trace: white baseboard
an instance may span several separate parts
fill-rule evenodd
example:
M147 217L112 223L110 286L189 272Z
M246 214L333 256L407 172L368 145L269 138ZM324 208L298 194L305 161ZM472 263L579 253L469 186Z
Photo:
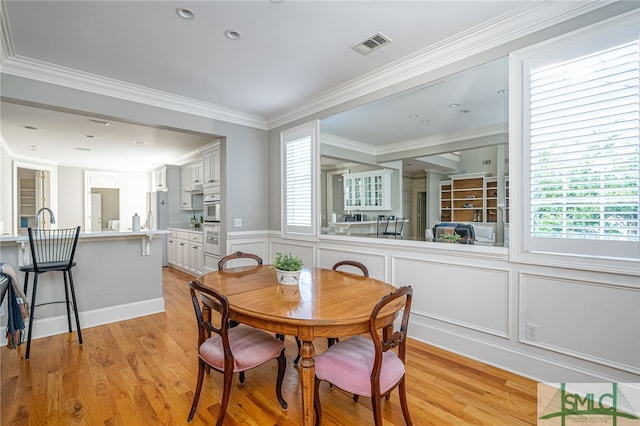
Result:
M437 326L411 321L409 328L409 334L411 338L456 354L470 358L539 382L562 383L619 382L617 383L637 382L637 376L632 374L605 367L601 369L593 369L593 365L584 366L580 365L581 360L576 360L575 365L566 360L554 359L555 354L546 353L538 354L529 353L516 347L491 342L470 336L466 336Z
M165 311L164 298L156 298L133 303L81 312L79 312L81 328L84 329L157 313ZM67 315L56 316L34 321L32 332L32 340L59 334L63 334L68 332ZM5 346L7 343L6 333L0 334L0 345ZM75 333L75 320L72 312L72 328Z

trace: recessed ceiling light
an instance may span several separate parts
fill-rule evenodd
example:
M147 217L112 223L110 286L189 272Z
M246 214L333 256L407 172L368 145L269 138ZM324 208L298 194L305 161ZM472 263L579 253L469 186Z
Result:
M145 143L146 142L142 141L137 140L132 143L139 145L144 145Z
M237 40L241 38L241 34L239 32L232 30L226 30L224 34L226 38L230 39L231 40Z
M416 118L419 116L416 114L413 114L409 115L409 118Z
M96 137L96 136L88 134L85 134L84 137L88 139L95 139Z
M37 127L32 126L28 125L22 126L26 129L31 130L37 130Z
M470 112L470 111L466 109L463 109L458 112L461 114L466 114Z
M430 123L430 120L422 120L420 121L424 124Z
M452 108L456 108L460 106L460 104L456 103L453 103L449 104L449 107Z
M187 8L183 8L181 7L176 9L176 14L180 17L186 20L191 20L195 19L195 13L191 10Z

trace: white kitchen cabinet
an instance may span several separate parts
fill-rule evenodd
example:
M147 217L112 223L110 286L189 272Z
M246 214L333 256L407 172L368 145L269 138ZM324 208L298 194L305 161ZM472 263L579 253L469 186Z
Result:
M187 267L192 274L196 275L201 275L203 272L204 256L202 243L196 243L192 241L188 246L188 258Z
M169 264L193 275L202 275L204 267L203 236L202 231L173 230L169 229L170 233L167 242L167 255Z
M220 178L221 174L220 169L221 152L219 142L211 149L203 152L203 184L205 188L215 187L219 188L221 183Z
M182 167L182 187L191 187L201 185L203 184L203 164L202 160L200 160L195 162L187 164Z
M192 210L192 193L184 190L185 187L191 185L191 172L192 172L190 168L185 166L181 170L181 182L182 186L180 202L180 208L183 210Z
M203 162L201 161L197 161L197 162L193 164L190 166L191 170L191 180L193 185L202 185L203 183Z
M178 251L177 231L173 230L170 230L167 240L167 262L172 265L177 265L178 261L178 256L177 249Z
M158 168L153 171L153 187L155 191L167 191L167 169L166 165Z
M187 164L181 168L181 180L182 186L180 206L181 210L187 210L202 209L201 205L197 206L193 205L193 194L202 194L203 170L203 164L202 160ZM200 187L200 191L195 191L192 189Z
M347 210L391 210L390 191L391 170L386 169L373 171L346 174L343 176L344 186L344 208Z

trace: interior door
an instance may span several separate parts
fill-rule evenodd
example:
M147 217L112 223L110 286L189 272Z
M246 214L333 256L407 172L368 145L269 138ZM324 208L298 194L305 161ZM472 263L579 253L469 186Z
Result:
M102 197L100 193L91 193L91 209L89 214L90 218L91 232L98 232L102 230L102 213L101 215L102 207Z

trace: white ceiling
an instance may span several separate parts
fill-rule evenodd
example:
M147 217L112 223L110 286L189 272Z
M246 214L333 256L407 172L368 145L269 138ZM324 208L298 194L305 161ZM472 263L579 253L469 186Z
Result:
M516 1L298 1L291 0L233 1L8 1L2 0L3 73L30 67L108 85L140 89L229 111L269 123L281 120L298 107L349 87L390 69L396 68L421 52L450 40L507 22L502 17L534 2ZM113 122L109 127L98 126L83 117L2 102L2 136L13 155L42 157L55 163L88 166L89 158L122 168L124 163L136 165L169 163L211 140L211 136L182 135L155 128L148 122L144 129L136 125ZM350 48L376 32L381 32L393 41L364 57ZM177 8L188 8L196 15L194 20L181 19L176 12ZM237 31L242 37L231 41L224 36L225 30ZM382 131L373 131L365 137L372 142ZM78 151L78 147L93 147L94 151ZM94 140L84 139L84 134L95 134ZM134 145L132 140L143 140L146 145ZM452 93L446 101L458 102ZM35 130L24 129L25 125L39 128ZM457 86L470 92L472 87ZM355 134L344 137L363 138Z

